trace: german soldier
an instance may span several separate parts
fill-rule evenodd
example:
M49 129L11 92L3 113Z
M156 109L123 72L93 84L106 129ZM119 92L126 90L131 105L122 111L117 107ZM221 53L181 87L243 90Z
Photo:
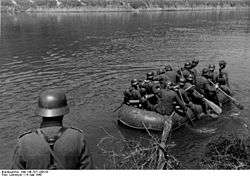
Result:
M25 133L19 137L17 146L15 150L13 160L12 169L88 169L93 168L92 159L90 154L82 131L75 128L69 128L64 126L62 122L64 115L69 114L69 108L67 104L66 96L64 92L57 90L48 90L41 93L38 102L37 115L42 116L42 122L39 129Z

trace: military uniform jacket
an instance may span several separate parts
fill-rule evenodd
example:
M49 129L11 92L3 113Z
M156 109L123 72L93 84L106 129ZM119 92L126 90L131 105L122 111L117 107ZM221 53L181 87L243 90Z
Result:
M147 103L147 109L153 111L154 111L162 115L171 115L174 110L174 106L173 102L181 103L181 102L178 96L174 91L170 90L161 90L159 95L157 96L158 100L158 103L154 105L153 105L148 102Z
M60 138L54 143L54 152L60 160L61 163L65 169L89 169L93 167L92 160L83 134L80 130L73 128L67 128L62 134ZM13 160L12 169L49 169L51 163L52 157L50 153L48 148L42 140L40 136L35 132L29 132L19 137L18 144L15 150ZM56 136L61 128L61 126L51 126L47 127L43 127L40 129L46 136L51 137Z
M165 74L167 78L167 80L173 82L171 83L176 83L177 81L178 75L176 71L167 71Z
M216 90L205 77L201 76L202 77L197 77L196 87L199 92L204 95L206 95L206 96L216 92Z

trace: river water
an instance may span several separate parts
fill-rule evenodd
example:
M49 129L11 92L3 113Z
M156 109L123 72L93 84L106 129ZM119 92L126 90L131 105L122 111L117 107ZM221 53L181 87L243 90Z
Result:
M223 58L227 62L231 85L237 99L246 106L242 112L234 107L225 112L217 121L212 121L196 123L196 128L186 127L179 131L174 133L171 140L174 145L169 151L182 163L185 168L196 168L196 164L206 143L215 136L227 133L248 134L250 97L250 11L245 11L165 12L135 13L95 13L73 14L2 14L1 19L0 54L0 144L0 168L9 168L13 152L19 134L39 126L40 118L34 115L34 111L39 93L48 88L62 88L66 91L71 109L71 113L65 117L65 125L81 128L86 134L95 163L98 168L106 168L108 161L96 145L101 139L109 134L116 137L134 138L145 137L146 132L140 132L122 127L117 124L117 114L112 111L119 106L122 100L122 92L129 84L131 78L145 78L145 74L149 71L157 69L168 63L176 67L191 59L196 58L200 60L199 69L211 63L216 63ZM112 149L112 144L107 146Z

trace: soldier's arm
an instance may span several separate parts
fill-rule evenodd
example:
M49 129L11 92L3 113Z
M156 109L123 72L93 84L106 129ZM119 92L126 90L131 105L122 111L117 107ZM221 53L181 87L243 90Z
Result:
M175 100L180 107L184 110L186 109L186 107L181 99L179 95L176 94L175 99Z
M130 95L129 91L127 90L126 89L123 93L124 97L124 103L127 103L129 101Z
M190 100L186 92L183 90L182 93L183 98L185 102L189 103L190 101Z
M21 150L21 143L19 139L18 142L18 143L15 149L13 158L12 162L11 169L25 169L26 167L26 163L23 158L23 156Z
M199 91L194 90L192 94L196 99L203 99L205 97L203 95L198 92Z
M89 151L89 149L87 145L86 141L83 135L82 134L81 147L80 162L80 169L93 169L94 167L91 155Z

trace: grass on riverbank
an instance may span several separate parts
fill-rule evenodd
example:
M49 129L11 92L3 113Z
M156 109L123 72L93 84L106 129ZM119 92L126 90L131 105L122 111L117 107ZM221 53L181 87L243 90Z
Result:
M149 131L148 132L151 138L146 140L148 145L144 145L140 142L135 140L129 140L115 137L107 133L108 135L100 140L97 146L105 156L108 161L104 166L104 168L113 169L177 169L181 168L181 166L177 159L173 156L169 154L167 149L163 150L159 144L159 140L151 135ZM161 149L164 153L164 157L159 166L159 152Z
M64 12L71 11L123 11L146 10L174 10L197 9L205 9L224 8L229 9L239 7L250 7L250 0L2 0L2 7L3 9L19 11L36 11L47 12L60 11Z
M117 138L110 135L101 139L97 146L101 151L107 158L109 163L103 168L120 169L158 169L158 156L160 148L159 143L157 139L151 135L151 139L149 139L149 145L143 146L139 141L135 141ZM198 163L197 161L197 168L204 169L250 169L250 138L244 139L235 135L224 135L213 138L206 146L202 157ZM168 149L164 150L165 160L165 167L160 169L184 169L180 163L174 156L170 154ZM116 145L123 148L119 150L115 150Z
M205 149L204 156L200 163L201 168L204 169L250 169L250 139L244 139L240 137L238 137L234 135L230 135L226 136L220 136L215 138L209 143L207 145Z

